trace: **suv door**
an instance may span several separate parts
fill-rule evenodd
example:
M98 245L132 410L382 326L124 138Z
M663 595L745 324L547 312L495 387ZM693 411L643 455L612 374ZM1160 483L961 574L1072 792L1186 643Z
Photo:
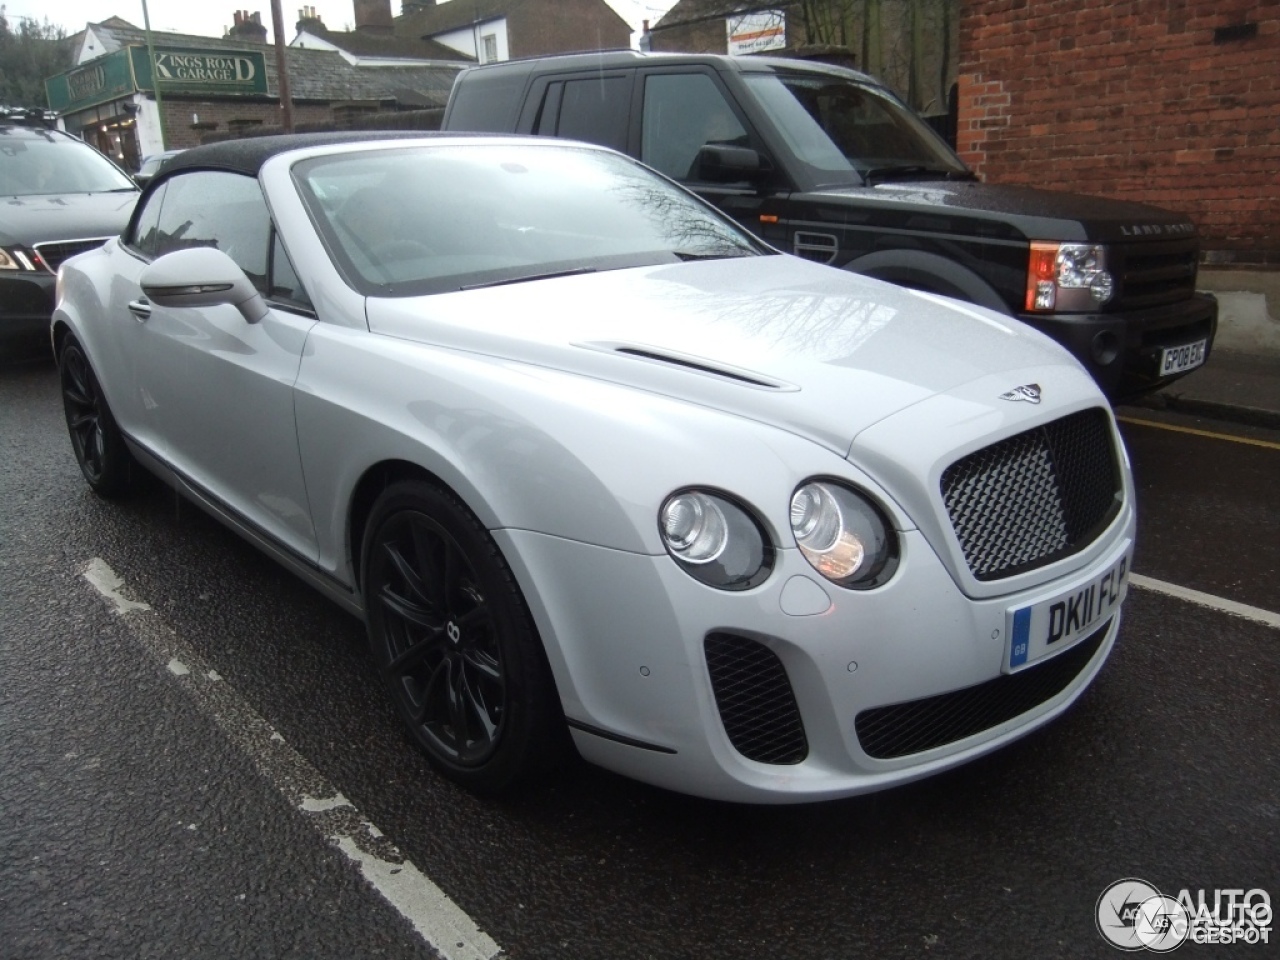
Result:
M732 181L705 177L698 161L699 151L706 145L749 148L761 157L770 169L773 165L758 134L713 69L707 68L666 67L642 70L633 97L633 110L640 119L631 151L637 158L685 185L767 241L779 246L787 240L779 225L787 191L780 188L780 175L774 170Z
M539 135L574 139L606 146L623 152L627 151L629 113L634 70L623 69L578 75L552 75L535 81L520 120L518 130Z

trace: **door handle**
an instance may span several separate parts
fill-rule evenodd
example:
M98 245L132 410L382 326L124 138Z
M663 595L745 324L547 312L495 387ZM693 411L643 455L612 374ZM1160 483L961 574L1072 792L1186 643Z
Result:
M146 321L151 315L151 306L148 300L144 298L139 299L128 303L128 310L140 321Z

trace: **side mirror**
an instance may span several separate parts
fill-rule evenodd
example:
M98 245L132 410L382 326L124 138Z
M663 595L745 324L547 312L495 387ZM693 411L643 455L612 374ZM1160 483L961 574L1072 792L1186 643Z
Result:
M212 247L196 247L172 252L160 257L142 271L140 281L143 292L152 303L169 307L203 307L227 304L236 307L248 323L258 323L268 314L268 307L256 288L237 264L225 253Z
M749 147L709 143L701 147L698 152L695 167L698 179L706 182L725 183L746 181L755 184L763 180L774 169L769 160L757 151Z

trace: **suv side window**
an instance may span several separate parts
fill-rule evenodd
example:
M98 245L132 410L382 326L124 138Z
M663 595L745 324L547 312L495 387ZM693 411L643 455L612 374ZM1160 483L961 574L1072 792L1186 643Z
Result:
M748 134L727 100L710 76L704 73L652 74L644 79L643 117L640 160L678 181L697 180L696 158L700 149L708 143L736 146L748 146Z
M594 143L625 151L626 147L630 76L603 76L549 83L534 132L541 135L551 135Z
M208 246L220 249L234 260L262 293L267 294L268 259L271 225L264 199L256 179L233 173L217 171L194 171L176 176L168 180L165 200L160 212L155 256L190 247Z

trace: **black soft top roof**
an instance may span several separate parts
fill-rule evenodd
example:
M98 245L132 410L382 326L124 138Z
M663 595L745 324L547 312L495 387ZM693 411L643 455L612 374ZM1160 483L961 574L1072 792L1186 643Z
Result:
M421 139L442 136L434 131L345 131L266 136L233 140L191 148L176 155L165 164L162 178L167 179L177 171L191 168L228 170L256 177L264 163L272 157L288 151L323 145L402 139Z

